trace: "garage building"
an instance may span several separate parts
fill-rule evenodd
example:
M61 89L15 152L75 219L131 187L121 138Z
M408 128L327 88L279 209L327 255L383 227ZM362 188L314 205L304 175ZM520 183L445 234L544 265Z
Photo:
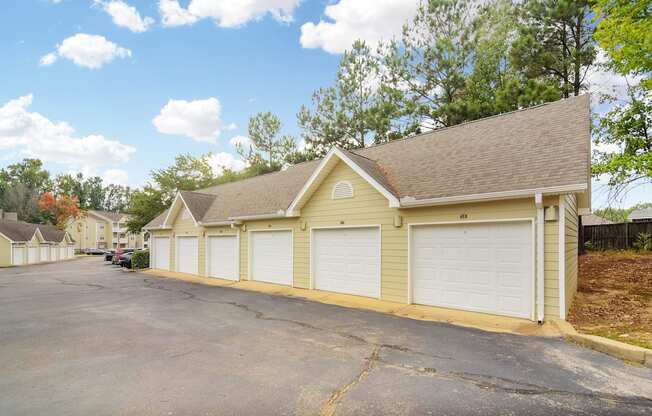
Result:
M145 227L152 235L151 263L153 268L229 280L250 280L392 301L541 321L551 317L565 319L577 286L577 240L579 215L590 212L590 185L589 96L581 96L459 125L383 144L352 150L334 148L322 159L298 164L281 171L191 192L180 191L171 206Z

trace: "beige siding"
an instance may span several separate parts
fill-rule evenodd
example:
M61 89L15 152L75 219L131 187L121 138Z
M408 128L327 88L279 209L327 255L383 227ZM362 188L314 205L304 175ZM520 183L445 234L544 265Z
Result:
M11 257L11 244L8 240L1 236L0 237L0 266L8 266L12 264Z
M575 195L569 195L565 197L565 263L565 285L566 307L566 313L570 309L574 296L577 291L578 265L578 220L577 199Z
M181 211L172 213L173 230L151 232L152 237L167 235L172 237L191 235L199 237L199 273L206 276L206 236L222 233L239 234L240 268L240 279L249 279L249 241L251 233L257 230L271 230L290 229L293 234L293 283L295 287L310 288L310 229L349 226L380 226L382 231L381 250L381 299L406 304L409 300L408 265L409 261L408 238L410 225L449 222L506 220L521 219L535 224L537 212L533 198L529 198L409 209L399 209L389 208L387 200L378 192L344 163L340 162L335 166L301 210L301 217L251 221L245 222L243 227L196 227L191 218L182 219ZM559 221L547 221L544 226L545 312L546 317L559 317ZM345 180L353 185L354 194L352 198L332 200L332 190L336 183ZM175 271L175 239L171 237L170 269ZM559 205L559 197L548 197L543 200L546 206ZM398 227L394 226L394 217L401 217L402 225ZM533 288L537 286L533 275Z
M198 266L199 274L203 276L205 275L205 243L203 238L204 231L203 227L197 227L194 222L191 216L188 213L187 218L183 218L183 214L187 210L183 206L172 220L172 229L173 237L170 242L171 253L170 264L170 270L176 271L176 238L182 236L198 236L199 258L199 262Z

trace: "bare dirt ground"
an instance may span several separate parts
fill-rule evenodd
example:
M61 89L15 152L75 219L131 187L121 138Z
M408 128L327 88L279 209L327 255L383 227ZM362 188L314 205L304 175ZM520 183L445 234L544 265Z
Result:
M605 252L603 253L588 253L580 257L579 262L578 290L569 315L569 321L580 331L648 348L652 348L652 254L643 254L632 252Z

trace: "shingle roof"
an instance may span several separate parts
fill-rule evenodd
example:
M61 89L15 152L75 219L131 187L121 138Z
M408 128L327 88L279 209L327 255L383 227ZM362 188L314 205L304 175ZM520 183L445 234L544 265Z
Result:
M4 220L0 220L0 233L11 239L13 241L18 242L22 242L31 240L37 228L35 224L28 223L20 221Z
M345 151L346 155L370 176L398 198L425 199L471 195L507 191L528 190L561 186L589 184L590 152L590 128L589 95L584 95L438 130L412 137L353 151ZM207 222L225 221L232 217L271 214L286 210L320 162L312 161L295 165L286 170L199 190L192 193L214 195L214 199L202 218L196 221ZM146 228L159 226L166 216L159 215Z
M90 213L94 213L101 216L109 219L112 221L117 222L119 221L124 217L129 215L125 213L107 211L95 210L89 210Z
M582 225L595 225L614 224L613 222L603 217L594 214L591 214L587 215L582 215Z
M201 221L207 211L216 199L216 196L210 194L186 191L181 191L181 196L186 204L192 215L197 221Z
M642 209L637 209L632 212L628 217L628 219L632 220L639 219L647 219L652 218L652 208L640 208Z
M41 234L46 241L59 243L64 239L66 232L49 225L27 223L22 221L0 220L0 233L11 239L13 242L25 242L32 239L37 228L40 230Z

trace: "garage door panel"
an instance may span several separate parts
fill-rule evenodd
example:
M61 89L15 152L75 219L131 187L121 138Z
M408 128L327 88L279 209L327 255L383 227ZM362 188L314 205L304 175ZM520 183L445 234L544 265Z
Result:
M238 280L238 271L237 263L239 259L238 255L237 236L212 236L208 238L208 252L209 276L219 278L231 280Z
M293 281L292 248L292 235L291 231L276 230L274 231L262 231L252 232L250 236L251 264L250 277L254 280L286 285L292 285Z
M411 251L411 283L414 303L530 318L532 308L532 245L531 224L526 222L466 224L426 226L415 227L412 234Z
M380 272L380 240L378 228L342 228L340 229L324 229L314 230L312 242L313 246L312 274L315 289L371 297L378 297L380 290L379 276Z
M198 274L198 237L177 237L177 271L183 273L194 274Z
M165 270L169 270L170 246L170 239L166 237L154 237L153 240L153 259L154 263L153 267L157 269Z

